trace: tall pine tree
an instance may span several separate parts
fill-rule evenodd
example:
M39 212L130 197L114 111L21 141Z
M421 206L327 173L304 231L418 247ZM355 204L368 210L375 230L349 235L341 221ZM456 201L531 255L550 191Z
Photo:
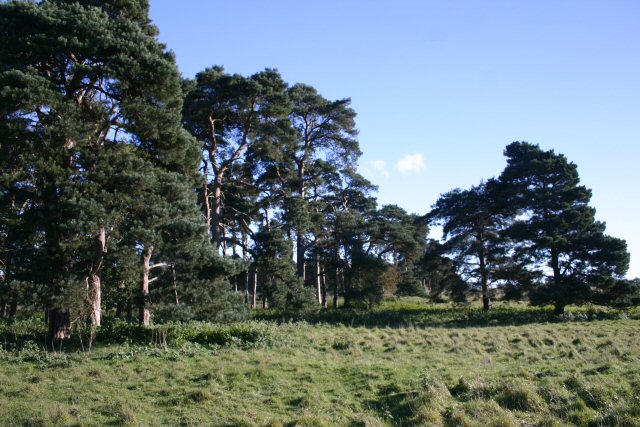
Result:
M599 300L598 294L611 290L611 284L626 273L630 258L625 241L605 234L605 224L595 220L595 209L589 205L592 192L580 184L577 166L552 150L544 151L537 145L524 142L514 142L506 147L507 166L500 177L510 205L520 210L519 220L512 225L509 231L512 238L520 243L518 251L521 255L527 257L530 267L546 275L547 279L544 285L531 294L532 302L536 304L554 303L556 314L563 314L566 305Z

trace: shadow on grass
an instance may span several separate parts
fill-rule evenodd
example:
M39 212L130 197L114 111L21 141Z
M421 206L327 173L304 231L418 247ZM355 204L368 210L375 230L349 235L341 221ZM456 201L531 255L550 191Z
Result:
M343 308L322 310L303 319L314 326L323 324L373 328L382 327L399 328L424 327L447 328L510 326L555 322L611 320L623 318L640 319L640 308L623 311L592 307L573 307L562 317L555 316L551 307L532 307L519 304L499 304L489 311L484 311L479 307L428 303L424 301L400 301L387 302L370 310ZM250 346L262 343L269 345L268 324L234 323L225 325L202 322L158 325L148 328L115 319L105 318L105 322L94 336L94 345L124 344L145 345L153 344L166 346L167 333L171 342L191 342L203 345L241 345ZM14 323L0 322L0 350L21 350L27 345L59 351L88 350L90 331L77 328L71 338L53 348L46 344L46 325L39 319L32 318ZM253 320L277 323L288 322L292 319L275 310L255 310L252 316ZM158 340L159 332L164 332L162 344Z
M572 321L586 321L618 319L622 317L640 318L639 314L635 312L630 316L617 310L585 308L574 308L562 317L555 315L551 307L508 306L498 307L485 311L480 308L420 303L405 304L401 302L390 302L369 310L363 310L346 308L330 309L323 310L315 314L305 317L306 322L313 324L328 324L374 328L381 327L403 328L408 327L433 327L454 328L528 325L526 324ZM254 313L253 319L280 322L290 320L273 310L263 310Z
M379 390L377 400L368 403L379 414L381 418L387 420L396 426L409 426L414 425L411 420L413 413L411 405L408 396L416 392L404 392L400 390L397 385L389 384Z

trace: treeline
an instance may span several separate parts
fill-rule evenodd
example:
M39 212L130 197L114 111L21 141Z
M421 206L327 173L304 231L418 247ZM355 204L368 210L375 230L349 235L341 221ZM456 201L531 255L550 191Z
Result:
M398 206L376 206L375 187L355 170L360 152L350 99L327 100L309 85L285 83L277 70L267 69L250 76L231 74L216 66L198 73L193 80L181 78L172 54L157 40L157 29L149 22L147 1L51 0L37 3L19 1L0 4L0 306L3 318L14 319L18 310L45 312L51 339L68 339L74 322L100 327L103 312L147 325L151 321L202 319L220 321L244 319L250 307L261 305L280 309L284 314L299 315L331 305L372 306L387 293L463 298L469 287L481 287L486 310L490 308L492 290L499 286L514 297L526 292L534 304L554 303L559 314L567 304L590 301L613 305L633 304L638 282L622 281L630 259L624 241L604 235L604 224L595 221L589 190L579 185L576 167L562 156L523 142L506 147L508 165L501 176L468 190L455 190L442 196L428 215L411 215ZM427 239L429 223L444 225L444 243Z

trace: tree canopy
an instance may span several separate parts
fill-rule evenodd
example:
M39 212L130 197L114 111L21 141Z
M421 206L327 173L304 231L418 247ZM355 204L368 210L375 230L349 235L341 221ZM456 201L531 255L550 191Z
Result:
M618 306L637 303L637 283L622 279L630 263L625 241L605 234L605 224L596 220L590 191L580 184L576 165L561 155L521 141L506 146L507 166L501 174L468 189L455 189L442 195L427 214L410 213L396 205L377 206L376 186L357 172L360 147L355 114L349 98L327 99L309 84L288 84L274 68L246 76L229 72L219 65L206 68L191 79L182 79L172 54L157 38L158 32L149 19L149 4L143 0L51 0L0 2L0 276L0 304L3 318L15 318L17 311L45 311L52 341L67 339L76 323L100 328L104 318L121 317L147 325L156 320L238 320L248 316L248 307L272 307L291 317L313 313L342 299L344 307L372 307L386 296L413 295L460 301L479 288L486 311L501 289L518 290L510 295L528 295L533 304L553 304L560 315L566 305L588 302ZM431 228L443 227L442 243L427 239Z

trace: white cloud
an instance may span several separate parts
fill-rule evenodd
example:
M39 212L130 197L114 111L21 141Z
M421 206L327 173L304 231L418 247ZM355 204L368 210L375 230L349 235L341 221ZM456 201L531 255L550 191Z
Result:
M387 164L386 161L382 160L373 160L369 162L370 166L373 171L382 175L387 178L390 174L387 168Z
M407 155L398 161L396 165L397 169L404 175L417 174L421 172L425 167L425 162L424 158L422 154L411 154Z

